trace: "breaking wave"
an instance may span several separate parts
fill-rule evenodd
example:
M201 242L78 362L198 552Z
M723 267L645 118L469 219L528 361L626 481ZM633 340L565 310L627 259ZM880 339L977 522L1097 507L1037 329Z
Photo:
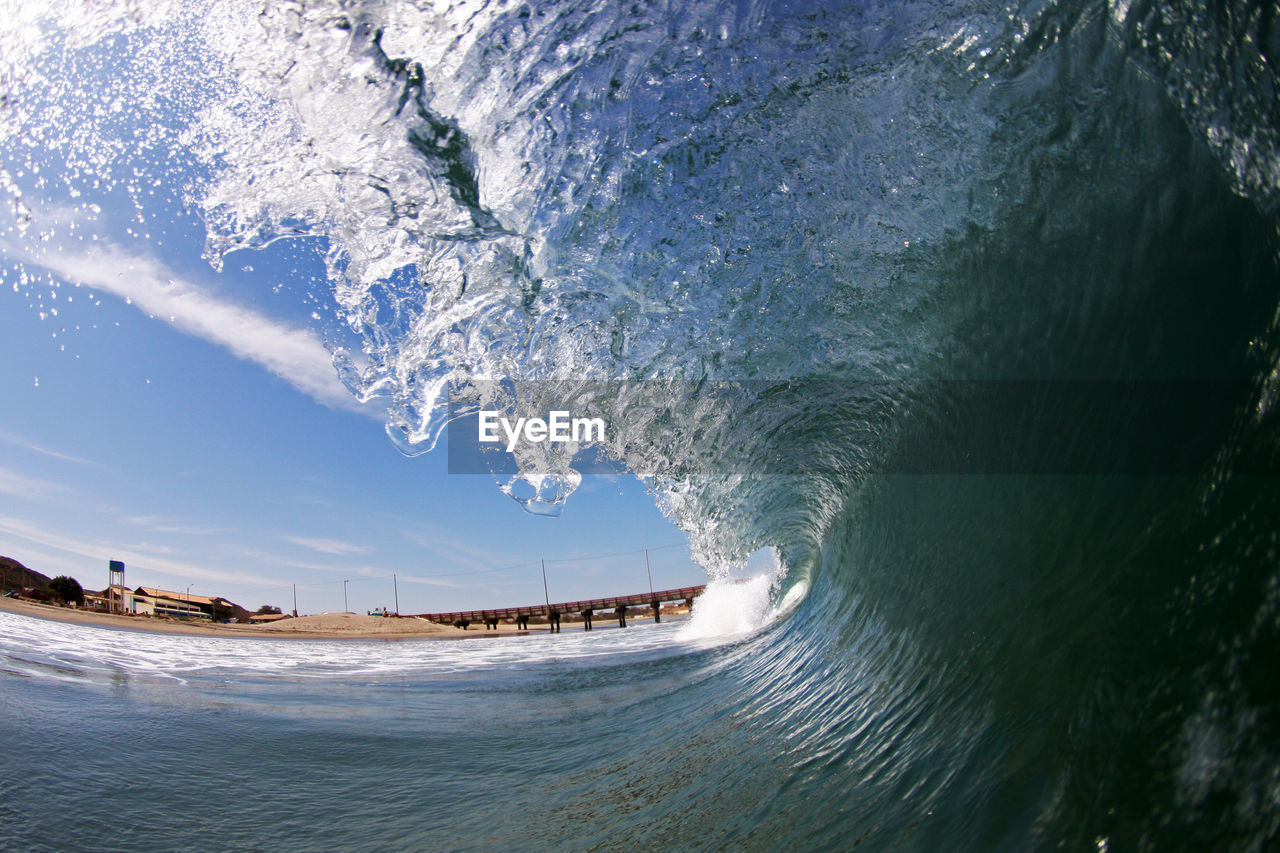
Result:
M707 595L687 630L719 618L752 629L785 612L723 676L744 687L725 700L798 751L784 802L822 819L796 836L811 843L931 846L965 837L971 846L1266 847L1280 827L1280 699L1274 691L1280 587L1276 572L1277 212L1280 208L1279 40L1274 7L1263 3L899 3L445 4L336 2L83 4L73 11L22 4L4 36L1 185L11 200L7 244L36 259L70 242L104 192L136 201L141 221L194 207L205 222L209 261L288 237L310 238L328 270L316 319L342 380L357 398L386 401L390 438L408 454L433 448L451 418L482 405L543 412L559 400L608 415L614 429L592 451L644 478L716 578L767 546L786 569L764 596L728 582ZM580 481L571 449L528 450L504 488L534 512L556 512Z

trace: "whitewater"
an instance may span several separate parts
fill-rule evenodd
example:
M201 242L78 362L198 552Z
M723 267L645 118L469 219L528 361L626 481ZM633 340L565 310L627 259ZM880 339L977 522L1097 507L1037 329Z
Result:
M104 193L154 217L199 221L208 264L287 238L306 241L325 266L313 321L349 394L387 406L386 434L407 455L428 452L483 410L516 420L572 406L611 425L599 440L459 458L458 466L490 466L513 510L554 515L573 502L591 464L640 476L715 582L688 622L593 634L447 644L229 642L100 632L0 615L0 845L16 849L244 849L617 849L778 850L1270 849L1280 834L1280 448L1276 421L1280 376L1280 38L1274 4L1169 2L873 3L168 2L3 5L3 251L32 270L58 270L62 255L113 239L94 207ZM777 570L744 584L726 580L760 548L774 549ZM78 816L33 829L29 814Z

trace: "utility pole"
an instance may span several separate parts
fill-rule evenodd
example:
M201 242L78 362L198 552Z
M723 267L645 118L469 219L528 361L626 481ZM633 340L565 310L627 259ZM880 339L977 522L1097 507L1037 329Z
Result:
M293 616L296 618L298 614L297 612L296 593L296 583L292 585L293 593Z
M647 574L649 583L649 589L652 597L653 592L653 588L648 552L645 548L646 570Z
M347 601L347 588L348 580L344 580L344 612L350 612Z
M395 614L399 617L398 592L398 584L397 575L393 572L393 587L395 599Z
M544 595L548 613L550 612L549 595L545 570L545 559L542 559L542 577L544 584Z

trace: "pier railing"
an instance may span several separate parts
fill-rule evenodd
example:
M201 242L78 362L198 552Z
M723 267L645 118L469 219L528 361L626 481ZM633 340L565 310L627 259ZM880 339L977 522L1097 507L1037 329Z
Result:
M693 600L705 591L705 585L585 600L513 607L434 613L415 614L419 617L440 624L453 625L464 629L472 623L482 623L488 628L496 629L501 620L512 620L522 629L527 629L530 617L544 617L550 625L553 632L559 631L561 615L577 614L582 617L585 630L591 630L593 616L598 611L611 610L624 628L627 608L648 606L653 612L655 621L660 621L660 605L665 602L682 601L688 606L692 606Z

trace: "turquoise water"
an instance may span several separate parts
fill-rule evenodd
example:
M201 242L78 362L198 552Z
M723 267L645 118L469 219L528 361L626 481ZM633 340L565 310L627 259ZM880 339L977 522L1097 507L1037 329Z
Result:
M69 48L97 56L160 43L137 68L184 118L190 200L204 214L211 256L297 232L325 239L332 296L359 351L334 352L353 394L392 400L388 434L408 454L432 447L454 404L545 407L551 397L580 393L622 427L596 450L644 477L714 577L763 546L777 550L782 574L747 597L726 596L696 641L672 625L496 643L230 643L100 633L2 616L0 838L14 849L492 849L496 848L776 850L1269 849L1280 832L1280 598L1276 421L1279 165L1275 7L1256 3L1068 3L518 4L427 11L409 3L189 5L176 17L67 20ZM533 511L553 513L580 482L566 459L551 451L523 457L505 488ZM78 139L33 97L14 105L13 122Z

